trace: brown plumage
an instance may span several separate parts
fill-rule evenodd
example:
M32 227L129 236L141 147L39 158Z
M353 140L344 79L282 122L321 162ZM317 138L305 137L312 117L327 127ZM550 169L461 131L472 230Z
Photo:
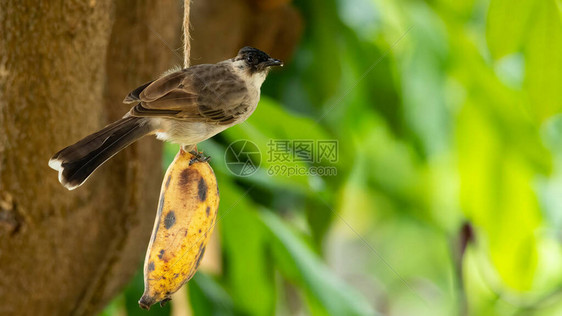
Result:
M60 151L51 158L48 165L59 172L59 181L70 190L81 185L95 169L118 152L138 139L148 134L156 134L159 139L190 146L209 138L229 127L244 121L254 112L259 100L261 86L271 66L282 66L282 62L255 48L243 47L236 57L214 64L199 65L174 72L140 86L129 93L123 102L136 104L122 119Z
M141 87L131 92L124 101L128 103L140 102L130 111L131 116L146 117L154 116L172 118L184 121L201 122L222 125L231 123L248 111L254 98L250 95L245 81L241 80L239 75L232 71L232 62L209 65L198 65L172 73Z

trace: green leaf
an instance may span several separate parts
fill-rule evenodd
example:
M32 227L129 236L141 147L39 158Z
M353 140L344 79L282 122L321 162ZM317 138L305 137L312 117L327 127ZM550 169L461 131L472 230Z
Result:
M124 311L126 311L125 306L125 299L124 295L120 294L110 302L110 304L105 307L105 309L97 316L111 316L118 315Z
M529 35L529 39L526 44L525 49L527 58L526 69L526 85L530 98L529 111L534 114L537 119L541 121L562 110L562 91L561 87L562 79L562 27L561 16L559 13L559 8L553 0L537 1L536 13L533 18L534 22L530 26Z
M211 277L203 273L197 272L194 277L187 285L189 288L189 299L194 315L234 315L232 299L219 283L218 283Z
M495 59L498 59L512 53L518 52L522 47L528 27L528 23L534 4L537 2L533 0L522 0L518 1L502 0L491 0L488 12L486 28L486 38L489 49Z
M269 265L265 251L266 241L265 236L265 230L261 221L257 218L256 209L249 201L246 193L234 187L231 183L223 181L220 185L221 203L219 214L222 239L226 264L226 277L228 281L228 285L237 308L242 309L246 313L252 315L270 315L274 308L274 300L273 273L267 269ZM255 299L258 292L260 299Z
M307 223L311 230L311 234L314 241L315 246L319 249L321 248L324 238L329 230L334 217L333 213L329 207L322 201L318 199L306 199L306 203L305 208Z
M353 288L343 282L335 276L314 252L290 229L286 225L278 216L270 212L262 212L260 217L274 237L273 244L275 260L283 275L304 288L312 314L347 315L373 315L375 312L365 298Z
M537 248L534 234L540 223L541 217L537 197L532 185L535 171L513 144L504 142L493 124L482 110L471 104L467 104L460 114L458 127L459 161L461 184L461 202L467 216L484 231L483 237L488 237L490 257L500 276L508 287L521 291L528 290L532 285L537 262Z
M431 10L422 2L410 9L414 27L408 34L407 43L402 43L412 48L402 52L398 61L401 74L401 83L403 103L403 113L407 128L415 133L413 136L419 139L421 152L426 153L430 156L441 154L448 148L448 142L451 128L448 123L450 109L446 106L445 83L446 74L444 70L449 52L446 44L446 34L444 26Z

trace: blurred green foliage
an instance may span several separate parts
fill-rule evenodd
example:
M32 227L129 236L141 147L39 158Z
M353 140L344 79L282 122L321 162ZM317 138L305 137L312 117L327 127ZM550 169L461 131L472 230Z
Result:
M196 315L256 315L283 314L341 315L562 315L562 114L562 3L558 0L407 1L381 0L298 0L293 3L301 10L307 29L294 57L283 70L272 73L263 87L263 98L252 118L199 146L209 155L218 178L221 196L217 233L221 238L223 271L218 276L199 272L188 285L191 308ZM284 165L296 167L336 167L337 175L324 177L269 175L268 144L269 140L338 140L338 161L334 163L289 162ZM252 140L262 152L262 167L250 177L239 177L229 172L223 157L230 142L242 139ZM147 315L135 305L142 292L142 276L140 271L128 288L103 313L109 314ZM474 238L463 252L461 226L466 222L473 226ZM166 146L166 159L169 164L178 147ZM150 313L168 315L171 309L154 307Z

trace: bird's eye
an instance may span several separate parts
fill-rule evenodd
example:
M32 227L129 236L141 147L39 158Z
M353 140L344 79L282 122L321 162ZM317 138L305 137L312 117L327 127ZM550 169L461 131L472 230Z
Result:
M246 56L246 60L248 63L252 63L253 61L253 57L252 56L248 56L247 58Z

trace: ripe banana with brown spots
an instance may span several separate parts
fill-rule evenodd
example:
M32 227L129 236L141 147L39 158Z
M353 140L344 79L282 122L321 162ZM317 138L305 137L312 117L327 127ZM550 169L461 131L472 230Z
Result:
M175 292L194 275L204 254L207 243L212 233L216 218L219 202L219 195L216 178L212 169L207 162L194 161L195 156L180 149L165 175L161 190L157 214L152 234L145 258L144 269L144 293L139 302L140 307L146 309L158 302L162 304L170 299L171 294Z

